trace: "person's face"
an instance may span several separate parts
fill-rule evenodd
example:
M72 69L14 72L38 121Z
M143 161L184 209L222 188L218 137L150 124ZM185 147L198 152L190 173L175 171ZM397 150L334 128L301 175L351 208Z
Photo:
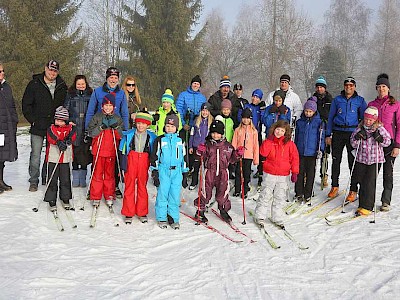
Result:
M304 113L307 118L311 118L314 114L314 113L315 112L310 109L306 109L305 108Z
M5 75L5 73L4 66L0 64L0 82L4 79Z
M212 132L211 135L212 139L216 141L221 140L222 136L222 134L216 132Z
M229 94L230 88L229 86L224 86L220 88L220 91L222 95L224 98Z
M133 93L135 89L136 85L134 80L128 80L126 83L126 88L128 92L129 93Z
M275 137L280 138L284 136L286 131L285 129L281 127L277 127L274 131L274 133Z
M289 88L289 82L285 80L284 81L280 81L280 89L284 91L287 91Z
M365 116L364 121L365 126L369 127L373 125L375 121L375 120L371 118L366 117Z
M250 125L251 121L251 119L249 118L242 118L242 124L245 125Z
M386 85L382 84L381 84L376 87L378 93L378 97L381 98L382 98L388 95L389 93L389 89Z
M224 116L229 116L231 112L231 109L227 108L223 108L222 107L221 112Z
M45 70L45 76L48 81L53 82L56 78L58 74L58 71L51 69L49 69L46 65Z
M64 121L65 120L55 119L54 123L57 127L58 126L62 127L66 125L66 122Z
M241 89L237 89L235 90L234 91L235 94L239 99L242 95L243 91Z
M199 82L193 82L191 85L191 89L196 92L197 91L199 90L201 85L200 84Z
M355 91L355 87L354 83L346 83L345 85L344 83L344 88L345 94L347 97L351 97L354 93Z
M172 104L170 102L164 101L162 104L163 109L168 111L171 110Z
M148 127L149 126L145 123L141 122L136 122L135 125L136 123L136 128L138 133L142 133L146 131Z
M325 87L321 86L316 86L315 90L317 94L323 95L323 93L324 95L326 91Z
M274 98L274 104L278 107L280 107L283 103L283 99L279 96L276 95Z
M76 82L76 89L79 90L83 91L86 90L87 84L86 86L86 81L83 79L78 79Z
M252 96L252 102L254 105L258 105L260 102L261 101L259 97L257 96Z
M204 108L201 112L202 119L203 118L208 118L209 114L210 114L209 110L205 109Z
M103 104L103 109L104 113L108 114L112 114L113 110L114 110L114 106L111 104Z
M106 81L109 87L111 88L115 88L117 85L119 81L119 77L115 75L112 75L108 77Z
M170 124L166 124L165 127L166 134L167 133L175 133L177 129L175 126Z

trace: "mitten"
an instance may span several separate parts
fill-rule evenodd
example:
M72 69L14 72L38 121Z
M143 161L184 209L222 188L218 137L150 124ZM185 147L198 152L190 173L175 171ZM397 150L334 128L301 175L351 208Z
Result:
M372 134L372 135L375 141L379 143L382 143L383 141L383 137L380 133L378 129Z
M62 151L62 152L67 150L67 144L64 142L66 141L58 140L57 139L56 144L60 151Z
M293 182L293 183L297 182L297 180L298 174L296 174L292 173L291 178L291 182Z
M236 150L238 156L243 157L245 152L245 147L241 146L239 146Z
M115 117L111 117L109 120L109 127L114 129L118 127L118 122Z
M367 138L367 134L364 128L365 127L361 127L360 131L357 132L354 137L356 140L360 140L362 139L366 140Z
M269 108L269 113L277 113L279 110L277 106L276 105L272 105L270 109Z
M283 115L281 114L286 114L287 110L287 108L283 105L281 105L278 109L280 114Z
M183 188L187 188L188 185L187 180L187 175L188 175L186 171L184 174L183 172L182 186Z
M160 116L161 115L157 113L153 115L153 121L155 122L159 121Z
M153 182L154 186L159 187L160 185L159 174L158 170L153 170L152 173Z
M198 144L197 150L197 154L200 156L204 153L206 152L206 145L204 144L200 144L199 146Z

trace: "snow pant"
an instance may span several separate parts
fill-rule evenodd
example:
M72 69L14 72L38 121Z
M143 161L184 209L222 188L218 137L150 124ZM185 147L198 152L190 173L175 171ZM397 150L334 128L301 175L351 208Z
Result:
M351 152L353 149L350 142L350 137L352 132L338 131L334 131L332 138L332 172L331 176L332 182L332 187L339 187L340 165L341 165L343 150L345 146L347 151L348 165L350 172L354 161L354 157ZM351 191L357 192L358 188L357 186L358 182L355 181L351 183L350 190Z
M103 157L99 156L92 174L92 179L90 187L90 200L101 200L103 195L105 200L115 200L115 156L111 157Z
M283 214L284 216L283 208L286 204L288 187L288 176L280 176L264 173L263 180L259 197L256 204L255 213L255 217L259 219L271 218L272 221L278 223L283 223Z
M196 153L197 148L193 148L193 155L192 153L193 161L193 165L192 163L193 168L191 184L192 186L196 186L198 183L198 179L200 167L200 160L201 162L200 155L199 157Z
M249 190L250 190L249 185L251 178L251 173L252 159L244 159L243 157L242 162L242 167L244 182L244 193L247 194ZM240 163L239 161L236 165L235 176L235 193L240 193L241 191L241 178Z
M45 194L44 201L56 203L58 188L58 182L59 184L59 198L63 201L67 201L72 199L71 183L70 176L70 170L69 163L59 163L49 184L47 190ZM49 176L48 180L50 180L50 177L53 173L55 166L56 168L56 163L48 162L48 176Z
M30 139L31 144L31 148L29 166L29 182L34 184L38 184L39 182L40 168L41 152L43 145L44 137L42 136L31 134ZM43 169L42 172L43 174Z
M141 216L146 216L148 213L148 193L146 187L149 175L148 176L148 171L150 164L148 153L141 153L133 151L130 151L128 155L127 170L125 173L125 187L121 214L127 217L132 217L136 215Z
M155 207L156 221L167 221L167 214L172 217L175 223L179 223L180 212L179 214L180 196L181 191L183 178L182 171L180 166L174 167L167 167L160 164L158 169L159 173L160 186L157 189L157 194Z
M374 207L375 202L376 192L377 168L376 164L368 165L357 162L355 164L354 172L358 177L363 179L360 181L359 200L359 207L372 211Z
M296 196L302 196L306 199L310 198L312 195L314 182L315 178L316 168L316 156L300 156L300 166L297 181L295 184L295 192Z
M383 148L385 155L385 161L383 164L383 191L381 197L381 202L384 203L391 204L392 193L393 187L393 170L395 161L395 157L391 157L391 151L392 151L394 147L393 140L390 146ZM381 164L379 164L379 169L380 171Z
M229 193L230 189L229 184L229 177L227 169L223 169L219 171L219 174L216 174L216 169L205 169L205 172L203 184L200 200L200 210L205 210L205 207L209 202L212 196L212 192L214 187L216 188L215 197L218 204L218 209L228 211L231 209L231 203L229 199ZM198 204L198 199L194 199L194 204L197 208Z

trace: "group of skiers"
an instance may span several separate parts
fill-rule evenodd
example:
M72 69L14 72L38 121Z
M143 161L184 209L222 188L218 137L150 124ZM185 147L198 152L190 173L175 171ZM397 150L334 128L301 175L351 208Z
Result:
M348 151L349 167L352 177L348 201L354 201L360 185L358 215L368 215L374 209L377 170L382 163L384 167L384 189L381 210L389 211L393 181L393 162L398 153L400 133L397 128L400 123L399 104L389 93L390 84L387 74L379 75L376 83L378 98L367 106L365 99L355 93L356 81L351 77L345 79L343 92L333 99L328 92L325 78L319 77L315 84L315 94L302 105L300 99L290 87L290 77L285 74L280 77L280 88L272 92L263 102L263 90L257 89L252 92L250 103L241 97L243 86L236 83L232 94L230 77L221 78L219 90L207 100L200 92L201 78L196 74L188 88L175 99L171 90L167 88L161 98L161 106L153 116L137 104L132 111L128 107L128 96L138 99L137 86L135 96L132 91L136 84L133 77L128 76L121 91L119 84L119 69L109 67L104 85L92 91L83 75L78 75L66 96L65 103L55 109L54 122L47 128L47 187L44 200L48 202L51 210L55 211L59 179L60 198L66 210L70 207L71 187L86 187L87 165L92 163L89 185L90 199L97 208L103 196L108 206L113 206L119 181L124 183L122 214L129 224L136 215L142 223L147 222L149 196L147 186L150 171L153 182L157 189L155 208L156 221L161 229L168 225L177 230L180 226L181 188L199 189L199 196L194 200L195 218L207 223L205 211L215 189L215 196L221 216L228 224L232 219L228 213L231 208L229 179L234 179L234 195L246 198L250 190L252 165L257 166L255 176L261 189L254 214L255 222L262 226L267 219L278 225L284 225L283 207L288 199L289 179L295 184L296 201L309 202L313 194L317 160L321 159L321 184L327 186L327 154L332 150L332 188L327 197L333 198L339 194L339 178L341 157L344 146ZM58 73L60 64L51 60L45 67L44 77L50 69ZM73 167L73 178L70 182L70 162ZM29 103L25 100L24 111L29 112ZM35 181L31 180L30 190L35 191ZM52 89L46 83L50 95ZM188 185L189 174L192 181ZM32 127L36 126L33 118Z

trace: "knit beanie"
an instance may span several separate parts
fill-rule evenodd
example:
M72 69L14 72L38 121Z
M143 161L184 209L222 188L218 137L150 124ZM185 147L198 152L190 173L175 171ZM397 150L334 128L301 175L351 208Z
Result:
M221 109L226 108L232 109L232 102L228 99L224 99L221 103Z
M257 89L252 92L252 97L255 96L259 98L261 100L263 96L263 91L261 89Z
M356 81L355 81L354 77L350 76L348 77L344 80L344 84L349 83L354 83L352 84L356 85Z
M210 103L208 102L204 102L201 106L201 110L206 109L210 111L211 107L212 107Z
M368 118L370 119L377 120L378 118L378 114L379 116L378 110L377 108L373 106L369 106L369 108L368 106L364 113L364 118Z
M319 86L326 88L327 86L327 84L325 78L323 76L319 76L317 80L316 81L315 85L316 87Z
M219 86L220 88L224 86L228 86L231 87L231 82L229 78L230 77L226 75L220 80L220 84Z
M196 76L192 78L191 83L192 84L194 82L198 82L200 85L201 87L202 82L200 77L201 76L197 75Z
M276 90L273 95L273 101L275 98L275 96L277 96L281 97L283 102L284 102L286 94L284 91L280 90Z
M114 75L118 77L119 79L120 72L117 68L113 67L109 67L106 71L106 78L107 80L110 76Z
M252 110L249 108L245 108L242 112L241 117L243 118L247 118L252 119L253 113L252 115Z
M377 79L376 86L381 85L386 85L390 90L389 76L387 74L383 73L379 75L378 75Z
M106 94L103 99L102 105L108 104L112 104L114 108L116 102L114 94L110 93L111 94Z
M174 103L174 97L171 90L170 89L166 89L163 95L162 94L161 102L168 102L172 104Z
M224 123L220 121L216 120L215 120L211 123L209 131L210 133L210 134L214 132L218 133L222 135L224 135Z
M56 108L55 112L54 119L59 120L68 121L69 119L69 113L67 109L62 106L60 106Z
M136 112L135 123L141 122L144 123L148 125L152 125L151 124L153 120L153 117L148 112L142 111L137 113Z
M309 100L308 99L304 105L304 110L308 109L313 111L314 112L318 111L317 110L317 103L314 101L310 99Z
M166 117L165 121L165 125L170 124L168 125L172 125L175 126L178 130L179 124L179 119L177 115L173 113L169 114L167 114Z
M290 83L290 76L286 74L284 74L280 77L280 81L288 81L286 82Z

